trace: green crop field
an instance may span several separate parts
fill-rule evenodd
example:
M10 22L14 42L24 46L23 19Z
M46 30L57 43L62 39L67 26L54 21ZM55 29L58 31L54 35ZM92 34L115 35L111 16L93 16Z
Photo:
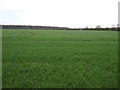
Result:
M62 30L3 30L3 44L2 49L3 47L2 54L3 61L2 68L3 71L2 76L2 82L3 88L117 88L118 86L118 50L117 52L118 46L118 32L116 31L92 31Z

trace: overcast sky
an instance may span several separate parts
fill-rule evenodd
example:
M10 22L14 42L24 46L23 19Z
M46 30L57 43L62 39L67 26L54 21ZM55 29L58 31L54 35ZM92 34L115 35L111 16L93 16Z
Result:
M87 27L85 26L91 27L95 27L96 25L100 25L103 27L110 27L113 23L115 26L118 22L118 1L120 0L0 0L0 24L4 24L27 25L31 25L50 26L58 26L75 28L82 27Z

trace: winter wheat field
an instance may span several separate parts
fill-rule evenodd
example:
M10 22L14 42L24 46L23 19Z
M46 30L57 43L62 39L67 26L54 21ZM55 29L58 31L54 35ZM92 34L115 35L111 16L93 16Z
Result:
M2 84L3 88L117 88L118 86L118 32L116 31L95 31L61 30L5 30L5 29L1 32L3 33L2 44L2 49L3 47L2 54L3 59L2 62L2 72L3 70L2 77Z

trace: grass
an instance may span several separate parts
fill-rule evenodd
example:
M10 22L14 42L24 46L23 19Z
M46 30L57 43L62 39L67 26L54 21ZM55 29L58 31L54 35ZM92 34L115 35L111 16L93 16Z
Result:
M2 77L3 83L2 82L3 88L117 88L118 86L118 50L117 52L118 46L118 32L112 31L75 31L55 30L3 30L3 69Z

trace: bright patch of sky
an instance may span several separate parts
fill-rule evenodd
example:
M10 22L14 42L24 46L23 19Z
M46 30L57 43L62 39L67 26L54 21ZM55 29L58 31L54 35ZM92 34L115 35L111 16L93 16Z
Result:
M88 26L89 27L96 27L96 25L100 25L103 27L111 27L112 24L116 25L118 22L118 1L120 0L0 0L0 24L15 25L31 25L50 26L59 26L64 27L79 28Z

